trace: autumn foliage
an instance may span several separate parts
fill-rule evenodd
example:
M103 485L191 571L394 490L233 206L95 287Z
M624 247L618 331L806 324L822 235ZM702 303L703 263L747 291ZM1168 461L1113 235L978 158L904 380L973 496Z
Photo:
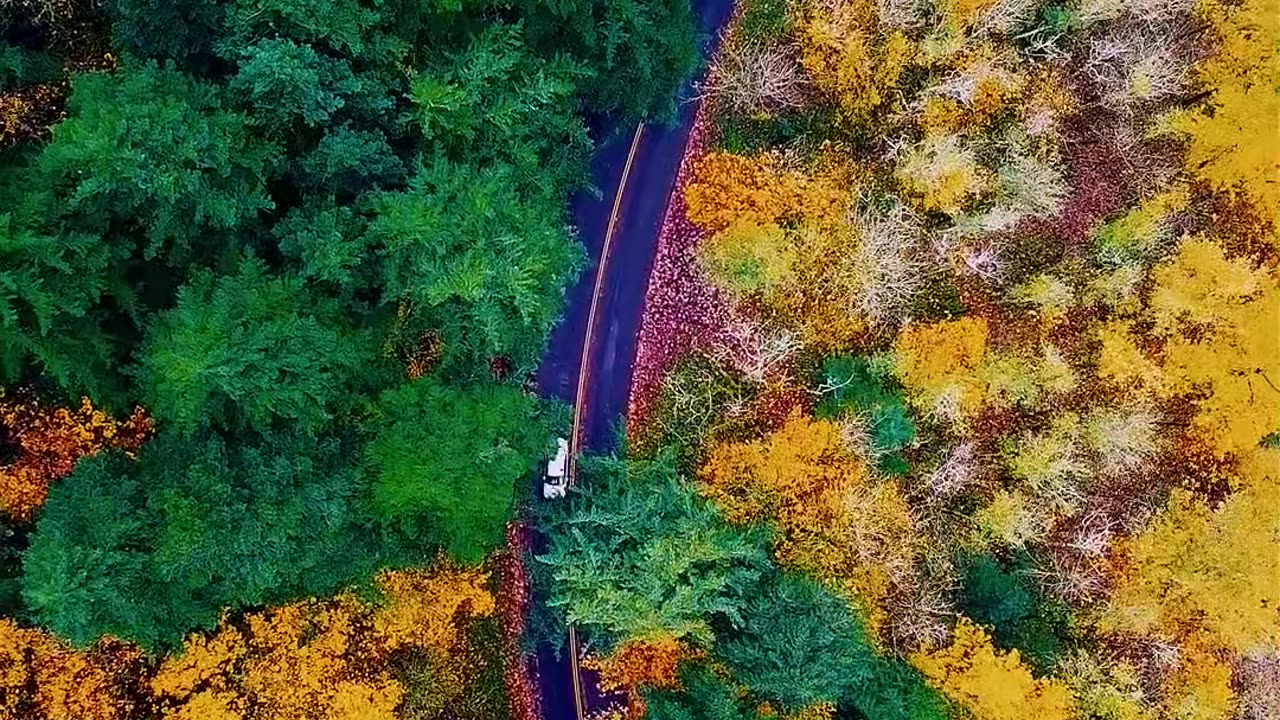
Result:
M1026 718L1040 718L1044 720L1069 720L1075 716L1074 703L1067 688L1058 681L1035 677L1021 661L1017 651L1002 651L992 645L991 637L980 627L963 617L957 626L950 645L930 653L917 655L912 658L917 667L950 698L963 706L979 720L1022 720Z
M8 395L0 394L0 431L7 432L8 444L16 451L8 464L0 465L0 509L17 521L27 521L44 503L50 483L68 474L79 459L109 449L135 452L152 432L153 423L141 408L136 408L127 419L120 421L95 408L88 398L82 398L79 408L53 407L43 405L21 393Z
M718 232L743 219L764 225L790 219L821 218L838 211L842 198L839 188L828 178L811 176L780 166L778 161L768 156L747 157L725 153L710 153L693 167L693 180L684 188L689 219L707 231Z
M777 524L774 552L780 564L811 573L848 592L852 600L870 614L873 623L884 619L883 603L894 582L910 571L914 551L912 520L904 500L894 483L875 477L865 464L844 445L838 425L793 414L780 429L764 440L746 443L728 443L715 447L699 472L703 494L712 499L731 522L746 524L767 522Z
M1280 484L1280 214L1280 8L1274 0L1090 0L1045 5L1016 0L826 0L808 3L749 0L729 42L728 76L768 57L770 78L793 90L785 103L744 102L745 93L716 81L706 87L717 138L687 160L695 170L675 208L702 232L685 252L719 299L738 346L785 348L767 374L727 361L704 390L665 405L654 435L666 433L702 497L743 530L768 530L774 562L841 592L889 654L909 662L962 716L986 720L1256 720L1280 716ZM779 700L794 689L754 666L732 668L748 696ZM710 333L693 357L727 358L721 337ZM861 714L875 718L925 716L889 703ZM668 388L689 390L693 358L669 377ZM799 397L783 419L760 398ZM807 637L798 617L780 621L780 637Z
M474 678L466 636L470 622L493 615L495 607L485 573L443 566L428 570L386 572L377 579L378 598L369 600L348 592L329 599L312 599L225 619L213 633L190 635L181 649L153 664L135 647L106 638L87 650L71 649L43 630L20 627L8 619L0 622L0 720L133 720L142 707L153 707L161 718L184 720L399 720L411 701L419 718L438 717L438 712L458 700ZM430 677L410 677L413 666L430 667Z
M72 649L45 631L21 627L9 619L0 619L0 720L131 720L140 708L139 684L146 669L144 657L137 649L116 641L105 639L87 651Z
M466 680L465 669L454 666L450 658L462 648L458 623L466 617L484 617L494 612L494 599L483 586L485 579L479 572L443 569L430 574L420 571L384 573L377 583L384 596L381 604L371 604L348 594L328 600L300 602L251 614L236 622L226 622L210 636L192 636L179 654L164 661L150 683L165 717L177 720L263 720L275 718L369 720L394 719L407 692L392 660L397 653L417 653L440 670L434 679L443 704L458 693Z
M919 410L960 424L980 407L986 395L986 382L978 371L985 358L988 330L983 319L962 318L957 320L908 327L897 338L895 348L899 361L897 373L908 392L908 397Z

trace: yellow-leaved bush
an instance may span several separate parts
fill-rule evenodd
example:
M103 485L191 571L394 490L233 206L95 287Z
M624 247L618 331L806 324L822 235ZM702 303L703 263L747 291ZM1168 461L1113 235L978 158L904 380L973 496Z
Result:
M912 663L923 673L930 683L947 697L965 708L978 720L1068 720L1076 717L1074 701L1067 687L1057 679L1035 678L1022 661L1017 650L1005 652L995 648L989 633L963 616L956 628L951 644L936 650L911 656Z

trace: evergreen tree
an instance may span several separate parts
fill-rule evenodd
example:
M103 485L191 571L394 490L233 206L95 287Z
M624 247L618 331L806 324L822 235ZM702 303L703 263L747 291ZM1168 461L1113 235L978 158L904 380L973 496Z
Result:
M551 445L547 417L536 401L515 387L486 383L467 388L446 386L430 379L422 379L385 392L379 399L373 437L364 453L374 479L373 502L379 516L410 533L431 538L462 563L477 563L503 540L505 526L513 514L517 484L533 475L538 464L548 453Z
M310 293L298 278L273 276L256 258L243 261L236 275L218 278L200 272L179 292L176 307L159 315L149 329L136 371L147 406L158 420L188 432L207 426L264 431L283 421L314 432L334 417L337 409L351 402L353 376L375 365L368 342L345 324L335 304Z
M375 202L376 212L367 229L367 242L379 250L382 292L410 308L419 327L436 332L445 343L445 370L456 372L476 367L496 355L512 357L519 366L531 365L559 314L565 288L583 265L583 252L562 224L563 211L556 196L530 189L522 191L513 168L502 164L483 167L454 163L437 157L418 170L406 191L382 194Z
M82 647L107 634L139 642L146 648L176 645L187 632L215 627L221 612L328 593L368 577L381 563L405 562L410 556L394 536L379 531L368 512L366 487L343 442L295 433L271 434L258 441L209 435L193 439L166 432L143 448L136 463L113 451L80 462L73 474L53 487L24 559L23 595L36 620Z
M169 264L180 267L198 258L215 258L258 214L275 206L267 191L267 182L281 149L252 136L248 116L225 109L223 90L151 62L119 73L82 75L76 78L67 106L68 118L54 128L52 139L40 154L37 180L55 191L47 213L60 220L65 232L84 232L106 236L105 241L132 249L137 235L146 241L139 254L146 260L161 255Z
M547 525L552 547L539 561L549 566L553 581L549 605L565 613L568 621L585 630L596 642L607 644L628 638L664 635L710 647L713 642L713 627L719 623L743 624L743 601L770 567L765 533L735 529L676 475L673 459L667 455L652 461L600 461L581 482L588 490L574 501L572 509L555 515Z

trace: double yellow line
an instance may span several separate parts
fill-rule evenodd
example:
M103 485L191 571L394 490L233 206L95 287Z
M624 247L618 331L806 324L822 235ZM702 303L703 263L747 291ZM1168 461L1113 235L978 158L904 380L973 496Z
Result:
M572 489L576 480L576 462L584 412L590 353L592 348L596 317L620 210L621 203L645 125L641 122L636 129L615 195L598 262L581 356L569 448L569 465L566 485ZM577 720L585 720L586 702L578 654L580 645L578 631L571 625L568 630L568 646L576 716Z

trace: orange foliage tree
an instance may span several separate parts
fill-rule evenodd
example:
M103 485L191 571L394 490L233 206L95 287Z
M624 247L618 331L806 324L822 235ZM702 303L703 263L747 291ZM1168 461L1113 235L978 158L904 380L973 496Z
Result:
M694 656L694 652L678 640L668 635L647 638L630 638L621 643L607 656L591 663L601 674L601 687L607 691L634 690L644 686L671 690L680 688L679 667L681 662Z
M145 669L143 654L134 647L108 639L102 640L87 652L73 649L43 630L20 627L10 619L0 619L0 720L131 720L140 704L138 683Z
M94 407L88 398L82 398L79 408L47 408L22 395L5 396L0 390L0 429L7 431L10 442L18 452L10 463L0 466L0 508L16 521L26 521L44 504L50 482L68 474L80 458L108 449L137 450L153 430L152 422L139 407L122 423Z
M810 178L801 173L780 168L769 155L761 154L748 157L729 153L713 152L700 159L693 169L693 180L684 188L689 219L708 232L720 232L738 221L748 221L763 226L790 219L827 217L838 211L844 198L836 183L822 177Z
M643 638L630 638L622 642L604 658L587 660L587 666L600 672L600 687L607 692L624 692L628 700L628 717L638 718L644 716L645 705L639 690L645 687L667 690L679 690L682 686L679 674L681 662L701 657L706 653L691 648L670 635L660 635Z
M782 564L800 568L845 589L867 613L874 626L884 619L883 603L892 583L910 575L914 554L912 519L896 484L872 477L863 462L844 449L840 428L832 422L811 420L796 413L777 431L762 441L726 443L714 448L699 474L703 494L711 498L733 523L768 521L776 523L775 555Z
M1037 679L1021 661L1017 650L1002 652L995 648L987 632L966 618L961 618L950 645L932 652L915 654L911 659L931 683L951 699L963 706L978 720L1068 720L1075 717L1074 701L1065 685L1054 679Z

